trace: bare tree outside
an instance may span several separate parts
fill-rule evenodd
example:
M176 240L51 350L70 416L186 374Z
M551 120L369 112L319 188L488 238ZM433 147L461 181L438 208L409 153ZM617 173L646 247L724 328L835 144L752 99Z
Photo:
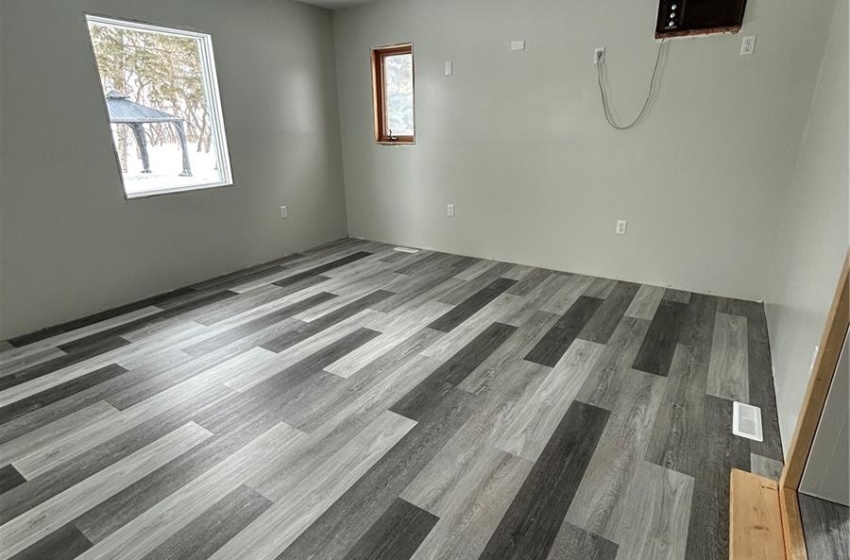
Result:
M105 95L110 99L122 98L143 107L154 109L174 117L173 122L142 121L139 129L144 135L140 143L127 125L113 122L112 127L126 188L153 189L196 183L221 181L213 120L205 83L201 40L194 37L127 27L89 20L90 33ZM186 173L181 163L183 134L192 172ZM149 152L149 170L142 160L144 151Z

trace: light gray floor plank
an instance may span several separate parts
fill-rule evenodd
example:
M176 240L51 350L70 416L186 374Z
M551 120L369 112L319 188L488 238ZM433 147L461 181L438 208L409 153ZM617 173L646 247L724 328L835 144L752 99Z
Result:
M236 558L272 559L288 547L293 541L411 429L415 426L416 422L387 411L345 445L307 479L298 481L277 479L266 484L248 484L275 503L246 528L212 556L209 560L229 560Z
M641 285L635 298L625 313L625 316L650 321L652 320L664 295L665 289L660 287L647 285Z
M263 471L284 457L289 449L302 443L307 436L285 424L280 423L217 465L97 544L77 560L139 560L242 484L245 479Z
M415 560L474 560L478 558L532 467L532 463L496 449L485 447L476 458L471 468L455 479L451 486L444 488L444 494L435 500L428 500L433 513L439 517L438 522L411 558Z
M609 525L616 505L625 499L625 491L646 451L654 422L663 397L666 379L632 369L618 397L611 414L566 518L567 522L616 542L613 529Z
M525 307L525 300L521 297L505 293L499 296L459 326L448 333L436 343L422 353L439 360L446 360L459 351L495 322L501 322L507 317L512 316Z
M747 321L745 317L721 313L717 313L708 376L707 394L713 396L746 403L749 399Z
M116 408L103 401L99 401L91 405L17 438L0 445L0 465L13 463L30 454L34 453L38 450L49 446L73 433L80 431L89 425L117 418L120 413Z
M502 450L535 462L538 458L604 350L603 345L577 339L534 392L518 403L515 414L511 422L493 444Z
M614 332L598 362L598 366L591 372L577 396L578 400L610 411L617 400L621 388L627 379L632 376L631 367L640 349L650 325L648 320L625 317Z
M124 459L117 462L80 483L0 527L0 540L4 545L0 553L0 559L8 558L56 530L73 519L164 464L209 438L212 434L193 423L189 423Z
M692 477L643 461L639 465L628 489L626 498L615 511L609 526L612 539L619 544L617 560L681 560L685 558L685 552L694 482Z
M758 475L778 481L780 479L784 466L783 462L752 453L751 454L751 472Z

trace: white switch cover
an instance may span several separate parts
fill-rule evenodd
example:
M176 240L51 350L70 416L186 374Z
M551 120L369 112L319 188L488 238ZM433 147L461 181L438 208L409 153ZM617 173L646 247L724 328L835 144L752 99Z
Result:
M627 221L623 220L618 220L616 226L616 234L621 235L625 235L627 232Z
M446 61L445 64L444 73L445 71L445 76L452 76L453 74L453 62L451 61Z
M454 204L448 204L447 207L447 216L450 217L454 217L455 215L455 208Z
M280 209L280 215L281 219L285 219L288 218L288 211L287 206L281 206Z
M526 41L524 40L516 40L511 42L511 50L514 51L521 51L526 50Z
M753 54L754 52L756 41L756 36L747 36L743 38L742 43L740 54L742 56L748 56Z

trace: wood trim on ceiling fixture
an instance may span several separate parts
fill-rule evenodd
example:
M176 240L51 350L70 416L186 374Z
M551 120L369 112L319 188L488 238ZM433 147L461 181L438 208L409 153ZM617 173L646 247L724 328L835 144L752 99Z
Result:
M411 42L383 47L376 47L371 50L374 132L376 142L383 145L410 145L415 144L415 136L406 135L400 136L390 136L386 124L386 114L384 68L383 62L386 57L391 56L407 54L413 55L413 46ZM413 85L415 91L415 61L413 61L414 68ZM415 113L415 93L414 94L414 115Z

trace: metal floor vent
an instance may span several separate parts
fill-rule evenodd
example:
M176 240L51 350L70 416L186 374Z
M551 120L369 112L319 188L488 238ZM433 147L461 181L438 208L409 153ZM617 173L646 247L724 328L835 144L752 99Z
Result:
M760 408L739 402L734 402L733 409L733 434L742 437L760 442L763 442L763 431L761 413Z
M404 247L395 247L394 250L395 251L406 253L414 254L419 252L419 249L410 248Z

